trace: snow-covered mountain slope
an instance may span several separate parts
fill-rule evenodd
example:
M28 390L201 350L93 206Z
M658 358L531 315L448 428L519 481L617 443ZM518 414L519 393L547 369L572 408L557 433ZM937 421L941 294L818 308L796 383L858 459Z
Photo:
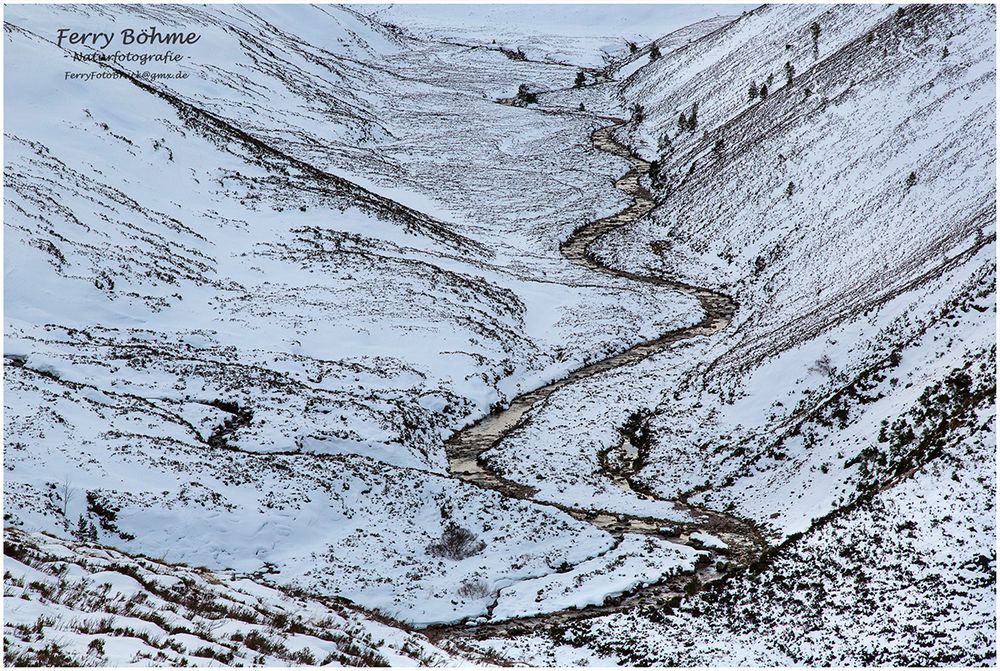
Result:
M512 646L527 658L568 664L579 658L658 664L982 664L995 659L994 603L995 275L994 9L982 6L887 7L765 6L638 69L618 86L622 106L642 106L622 133L659 171L647 184L660 206L636 225L614 230L591 248L604 263L630 272L670 277L731 293L739 306L730 327L709 339L691 341L635 366L565 388L490 457L503 475L557 499L608 476L600 461L619 450L632 416L646 416L647 446L629 460L628 488L659 500L680 499L756 521L776 548L755 571L718 588L720 610L709 597L654 626L662 614L603 617L553 637L522 636ZM543 93L541 106L594 106L598 93L585 89ZM677 119L697 102L697 128L680 130ZM749 101L748 84L768 82L768 96ZM862 599L843 581L871 579ZM913 530L892 543L868 540L900 532ZM913 583L933 585L924 600ZM786 82L784 62L793 64L792 84ZM504 639L487 644L510 650Z
M704 404L712 415L712 455L706 463L704 446L688 454L711 479L744 500L766 495L753 517L765 522L796 490L828 498L817 483L855 477L860 461L882 421L892 424L930 383L987 356L994 336L995 183L993 48L991 7L921 7L898 11L871 7L762 9L643 70L648 79L625 81L622 92L644 106L644 119L632 129L637 141L666 129L674 148L660 155L662 177L653 187L664 203L644 224L602 240L607 261L656 268L660 272L713 282L730 290L740 305L730 336L718 339L703 382L715 401ZM800 63L813 25L819 25L818 60L799 65L790 85L783 82L764 100L749 102L733 94L736 68L753 77L770 44L789 44L785 57ZM659 477L678 482L677 444L663 444L649 459ZM681 95L699 103L697 133L670 128ZM784 472L751 490L743 478L747 472ZM826 512L824 505L800 510L793 530ZM825 466L809 485L788 472ZM664 401L665 429L678 405ZM856 473L836 475L842 458ZM713 65L691 70L711 52Z
M417 37L350 8L326 6L40 6L7 8L5 28L8 96L5 145L5 522L21 528L189 564L323 599L336 596L471 647L530 664L575 662L677 664L981 664L995 662L995 481L995 11L989 6L776 5L673 32L633 55L573 86L579 67ZM52 40L59 26L93 30L136 22L199 30L204 36L180 67L187 79L149 79L133 66L118 79L65 79L77 67ZM510 418L513 399L528 399L505 432L482 431L471 462L504 487L478 487L459 475L444 442L482 416ZM610 219L622 221L573 258L567 239ZM540 55L560 52L559 41L527 39ZM619 359L650 340L649 356Z
M418 634L386 624L348 604L273 588L247 577L220 574L49 536L6 528L4 546L4 663L16 666L260 666L330 665L335 666L438 666L476 659L466 651L440 649Z
M501 650L514 658L553 665L577 664L582 660L604 665L655 666L989 666L995 662L995 559L992 541L995 531L995 444L987 432L961 432L942 457L813 529L757 566L673 608L651 609L571 624L551 635L533 635L483 642L484 649ZM991 411L978 410L974 420L989 423Z
M732 23L734 16L718 16L701 20L673 31L644 45L632 43L628 54L614 60L607 69L608 77L615 80L628 79L642 67L658 60L664 54L668 54L699 40L706 35ZM659 55L655 55L655 51L659 51Z
M890 8L867 6L848 12L804 5L784 12L772 7L755 12L652 65L622 87L623 96L644 106L644 118L631 132L662 165L656 190L668 203L642 226L605 239L604 258L615 261L619 242L636 251L635 240L663 240L655 251L647 245L640 261L666 272L708 279L730 288L741 305L737 329L753 321L773 344L766 348L747 334L747 345L728 354L722 363L740 369L848 315L857 314L879 298L900 291L907 281L990 237L993 215L993 45L989 37L993 18L989 8L913 8L900 14ZM767 100L748 100L749 81L764 82L773 75ZM697 103L697 130L680 132L677 121ZM819 26L818 61L810 52L810 25ZM795 69L791 85L786 84L782 67L787 61ZM670 145L661 152L655 147L665 133ZM795 268L796 282L781 282Z
M615 230L597 242L594 250L606 263L631 271L678 278L730 291L739 304L732 327L710 340L691 342L634 371L616 371L567 390L500 450L495 462L520 481L545 489L599 476L598 455L613 447L630 412L655 407L651 425L654 437L637 479L664 498L694 493L693 501L733 505L756 521L794 532L848 500L865 474L861 453L888 449L887 440L871 441L916 401L923 389L960 367L988 356L994 333L994 185L992 9L981 7L934 7L909 10L805 6L761 8L643 67L620 87L623 99L643 106L643 115L626 126L637 144L667 132L672 149L646 154L659 162L661 177L650 186L661 205L636 225ZM791 44L820 24L819 59L762 102L734 101L734 69L755 66L772 43ZM665 103L683 96L700 101L698 132L675 130L675 108ZM542 95L542 104L570 106L591 92L571 89ZM846 81L854 92L816 106ZM950 52L943 61L934 34L949 36ZM912 186L900 167L903 157L918 176Z
M612 278L593 278L560 258L557 244L574 226L620 205L618 192L603 187L619 168L583 142L595 122L585 117L547 117L493 103L525 81L552 87L575 69L510 60L500 53L412 40L342 7L37 7L9 8L6 27L8 105L6 109L5 296L6 522L65 536L82 517L97 524L101 543L217 569L276 570L273 580L344 596L411 622L451 621L483 613L501 587L594 557L612 546L611 537L556 510L508 500L446 477L443 438L509 396L700 316L694 301L682 295ZM100 70L95 64L71 65L52 39L64 24L91 31L140 22L202 32L180 67L189 79L65 79L65 69ZM453 522L475 534L489 550L456 562L433 556L427 550ZM461 596L462 583L484 581L485 594Z

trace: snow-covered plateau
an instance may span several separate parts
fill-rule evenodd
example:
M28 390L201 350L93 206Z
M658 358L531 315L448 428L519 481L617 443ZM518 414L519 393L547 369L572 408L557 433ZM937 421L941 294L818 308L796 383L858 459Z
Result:
M4 661L10 665L264 665L986 666L996 664L996 357L995 7L988 5L835 5L673 6L549 8L343 5L6 5L4 11ZM122 32L149 26L163 34L198 35L184 44L122 44Z

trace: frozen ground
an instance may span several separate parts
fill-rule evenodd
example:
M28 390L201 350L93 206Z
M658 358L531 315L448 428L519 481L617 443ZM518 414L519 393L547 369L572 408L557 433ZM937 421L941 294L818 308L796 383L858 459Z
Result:
M705 342L692 342L635 367L565 389L491 457L505 476L571 498L581 482L599 478L598 456L616 445L631 413L650 408L650 444L631 477L644 491L732 512L764 527L776 549L748 571L674 610L670 607L599 618L547 637L529 636L483 644L561 665L583 659L650 665L985 664L995 661L994 582L995 334L994 11L984 7L766 7L652 62L647 58L618 86L621 97L644 108L627 126L627 136L660 171L648 184L663 204L641 223L609 234L598 245L603 262L635 272L659 273L728 291L740 305L732 327ZM541 96L542 104L574 105L587 92L561 91ZM748 96L750 81L772 87L765 100ZM698 102L695 131L677 123ZM789 85L784 62L794 64Z
M244 577L221 574L62 540L40 533L30 534L10 529L5 534L4 625L5 662L18 666L243 666L247 665L292 666L318 664L340 666L442 666L468 659L468 651L436 647L419 635L384 623L343 602L316 599L300 593L277 589Z
M579 222L615 208L619 197L600 186L617 170L613 161L565 140L587 135L590 119L549 117L494 104L491 97L513 93L522 79L554 85L572 69L510 61L501 54L406 39L346 8L93 8L72 11L73 22L95 26L113 17L197 26L205 35L191 56L196 77L148 86L123 79L62 83L63 55L46 37L69 18L64 7L9 11L8 62L33 62L33 69L9 67L8 85L21 92L8 106L6 266L7 522L66 535L81 516L99 522L100 541L148 554L220 568L274 572L273 579L344 596L410 622L450 621L485 612L484 601L456 596L463 582L509 583L592 557L611 547L611 538L554 510L505 500L445 477L442 437L504 399L696 316L692 301L674 293L587 275L560 260L556 242ZM453 518L487 543L488 550L455 565L426 553ZM282 49L258 54L259 30ZM323 47L296 42L323 34ZM63 94L37 107L55 85Z
M398 664L510 661L532 664L978 665L995 663L995 9L987 6L771 6L661 30L561 31L550 14L540 36L494 14L405 21L407 8L262 6L8 6L5 13L7 101L5 121L5 485L7 650L23 659L99 661L97 638L109 663L205 663L200 646L246 663L353 662L359 652ZM562 387L482 457L486 466L532 496L510 497L451 478L443 442L462 427L521 394L705 316L689 293L587 270L559 253L572 230L631 203L612 183L629 165L591 146L596 113L631 119L617 134L655 168L641 179L657 209L594 243L592 253L607 266L720 290L739 305L727 329ZM60 25L96 30L113 22L185 27L205 34L181 66L190 79L64 80L70 62L51 40ZM732 533L610 535L569 509L596 509L610 515L739 520L771 545L761 558L745 556ZM212 614L225 636L202 632L188 607L125 578L137 570L195 580L217 600L257 600L261 622ZM731 555L717 584L687 583L685 597L626 606L590 619L562 617L672 576L686 577L708 549ZM88 614L126 583L155 601L102 630ZM606 71L586 70L583 88L571 87L581 67L600 67L606 35L641 40L633 54L620 42ZM307 629L329 619L359 644L350 650ZM539 93L537 106L497 105L523 84ZM433 643L406 628L464 621L484 625L434 628ZM180 634L151 619L169 610L185 621Z

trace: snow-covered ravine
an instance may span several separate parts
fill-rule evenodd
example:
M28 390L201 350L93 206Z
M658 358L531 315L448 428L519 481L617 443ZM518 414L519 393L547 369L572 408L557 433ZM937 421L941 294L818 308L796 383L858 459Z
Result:
M682 597L724 577L732 567L750 565L767 547L767 543L753 522L679 501L669 502L686 521L617 513L595 508L584 509L537 497L537 489L509 480L493 470L481 456L530 420L529 411L546 402L555 392L583 380L640 361L686 339L710 336L727 327L737 307L733 299L718 292L650 275L639 275L600 264L588 251L590 244L609 231L635 222L658 206L639 181L650 165L614 137L614 131L627 122L613 117L600 117L612 123L594 130L591 138L594 148L628 160L633 168L615 182L615 187L633 199L631 204L619 212L579 227L560 247L566 259L589 270L637 282L647 282L690 295L698 300L705 316L699 323L667 332L610 357L585 365L564 377L514 398L506 408L497 410L455 433L445 444L450 474L466 482L496 491L508 497L550 505L615 536L615 546L584 564L613 555L623 545L636 540L637 534L661 540L664 546L689 551L694 560L688 571L676 571L645 586L593 602L577 602L565 608L544 612L506 611L503 603L523 590L520 583L501 591L487 615L452 625L431 628L430 633L445 637L455 634L493 636L515 633L525 627L556 625L577 618L592 617L639 606L652 605L662 608L676 604ZM641 498L656 499L652 494L634 486L629 473L604 467L609 479ZM639 469L641 457L631 461L633 471ZM564 570L570 576L578 571L578 565ZM544 582L546 577L528 582Z

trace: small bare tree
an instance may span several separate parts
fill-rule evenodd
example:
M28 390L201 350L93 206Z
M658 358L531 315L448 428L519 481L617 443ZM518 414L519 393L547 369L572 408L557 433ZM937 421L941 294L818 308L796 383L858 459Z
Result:
M68 524L68 505L73 491L70 484L67 476L60 490L61 513L65 524Z
M829 355L823 354L809 369L809 371L819 373L828 378L833 378L836 372L836 368L833 364Z
M427 552L432 556L456 560L461 560L481 552L485 547L485 543L481 541L471 532L459 526L453 522L449 522L445 528L440 539L427 547Z
M469 599L481 599L489 597L492 593L487 584L481 580L471 580L462 583L457 592L459 596Z

